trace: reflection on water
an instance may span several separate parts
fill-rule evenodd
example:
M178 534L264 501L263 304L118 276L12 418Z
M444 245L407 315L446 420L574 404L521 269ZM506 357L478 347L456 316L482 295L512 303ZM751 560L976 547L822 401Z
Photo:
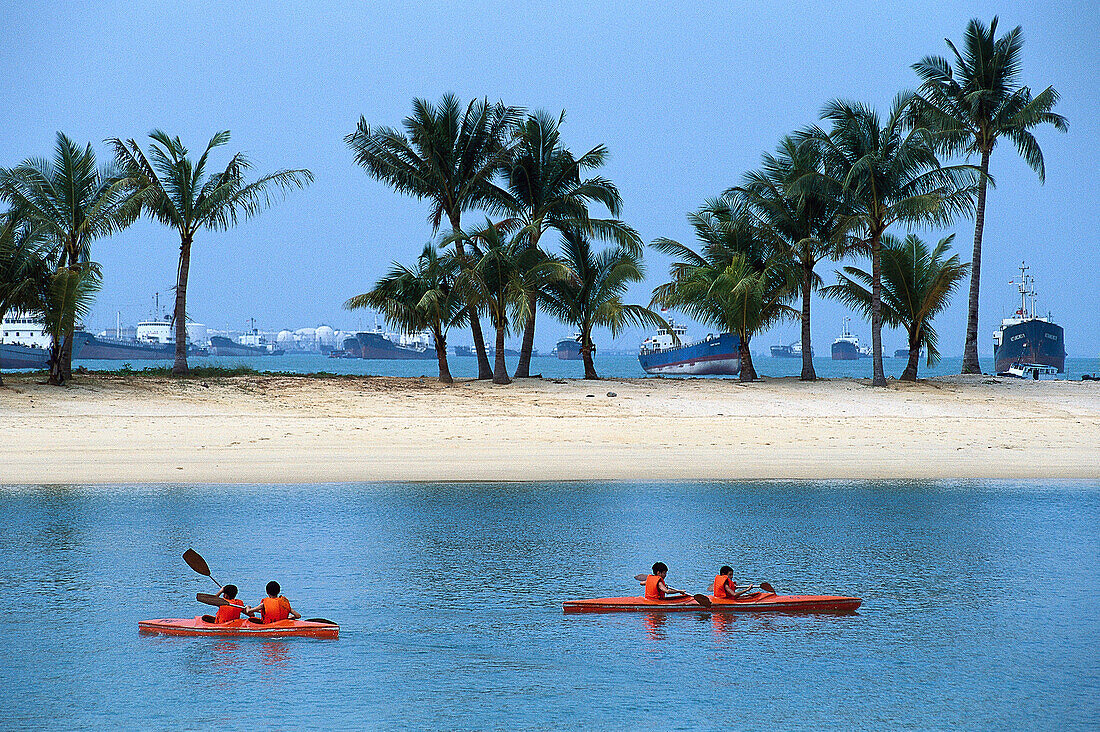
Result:
M661 699L664 713L683 727L711 729L714 705L766 709L772 727L998 729L1100 726L1100 531L1100 486L938 483L651 484L401 485L11 489L0 493L0 601L8 611L0 641L0 667L6 670L4 725L20 728L365 728L642 727L639 699ZM865 599L858 616L683 612L562 616L561 600L639 593L634 576L658 558L675 568L677 586L705 591L722 563L733 565L739 578L767 577L781 592L857 594ZM341 639L246 640L139 636L136 621L151 617L189 617L209 611L194 596L213 588L179 559L192 545L206 557L216 578L239 585L243 597L261 597L267 580L278 579L295 610L341 623ZM1040 577L1057 592L1021 593L1021 578ZM250 546L280 546L278 553L250 552Z

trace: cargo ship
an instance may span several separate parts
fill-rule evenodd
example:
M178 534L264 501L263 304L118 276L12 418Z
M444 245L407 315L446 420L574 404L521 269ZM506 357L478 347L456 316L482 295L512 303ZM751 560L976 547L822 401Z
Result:
M717 375L738 375L741 364L739 349L740 343L738 336L730 333L709 334L703 339L689 343L685 342L686 327L669 320L669 328L660 328L656 334L645 339L639 349L639 361L643 369L650 374Z
M558 341L555 347L555 353L558 359L563 360L582 360L580 342L582 337L580 332L575 332L571 338L564 338ZM593 357L595 354L595 344L593 344Z
M476 357L476 352L472 346L466 346L460 345L453 347L454 355L460 357ZM515 349L505 348L504 353L506 357L520 357L520 351ZM491 361L495 356L495 348L487 345L486 350L487 356ZM533 348L531 353L532 357L538 357L540 354L537 348Z
M408 335L387 334L377 324L372 331L358 332L353 336L345 338L341 350L332 352L329 356L334 357L392 360L437 359L433 339L430 333L424 332Z
M1064 373L1065 358L1064 333L1063 328L1053 323L1050 316L1042 317L1035 314L1034 307L1036 296L1033 278L1027 274L1028 268L1025 262L1020 267L1020 279L1010 282L1017 285L1021 300L1020 306L1012 316L1002 319L999 329L993 334L995 370L998 374L1009 374L1014 367L1028 366L1037 367L1053 367L1060 373Z
M49 363L50 349L36 346L31 346L15 343L0 343L0 369L48 369Z
M860 346L858 337L851 333L848 324L851 318L844 318L843 332L833 343L831 349L831 356L833 360L856 360L871 356L871 348Z
M9 311L0 322L0 369L37 369L48 368L52 342L51 336L47 334L40 318L32 314L20 311ZM79 338L74 338L73 349L73 358L79 358L83 344Z
M777 344L770 347L771 358L794 358L801 359L803 351L800 340L790 344ZM813 350L811 346L811 357L813 357Z
M253 345L243 344L232 340L224 336L211 336L209 350L213 356L232 356L237 357L246 356L261 356L282 355L286 352L269 344Z

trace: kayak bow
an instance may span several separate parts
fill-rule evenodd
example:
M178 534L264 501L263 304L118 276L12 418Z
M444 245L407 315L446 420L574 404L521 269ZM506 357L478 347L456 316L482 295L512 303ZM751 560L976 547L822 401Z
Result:
M572 600L563 602L564 613L647 612L706 611L713 612L766 612L847 613L854 612L861 604L861 598L837 596L757 594L731 600L709 596L710 606L704 607L692 598L669 600L650 600L643 597L626 597Z
M286 620L264 624L253 622L245 618L217 624L206 621L200 615L192 619L154 619L139 622L139 631L143 633L192 636L241 637L269 638L304 637L337 639L339 631L339 625L312 621L294 620Z

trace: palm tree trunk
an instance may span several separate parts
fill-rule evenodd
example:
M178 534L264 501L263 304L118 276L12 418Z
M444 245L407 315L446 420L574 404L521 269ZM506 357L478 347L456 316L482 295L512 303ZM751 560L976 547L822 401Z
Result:
M49 373L47 383L51 385L61 385L64 383L63 372L61 366L61 339L53 335L50 352L49 369Z
M871 245L872 253L872 281L871 324L872 328L873 372L872 386L887 387L887 382L884 374L881 333L882 322L881 311L881 232L875 231L872 235Z
M757 375L752 361L750 347L750 338L742 335L738 333L740 362L739 379L742 382L751 382L757 379Z
M582 330L581 346L580 350L585 372L584 379L589 380L597 380L599 378L594 366L593 346L591 338L591 332L589 328L588 330Z
M908 340L909 348L909 356L907 364L899 379L903 381L916 381L918 369L920 350L919 328L915 324L910 332Z
M971 265L971 280L969 292L969 303L966 335L961 373L966 374L982 374L978 356L978 319L981 257L981 247L983 235L987 186L987 177L990 155L990 150L983 150L980 167L982 176L979 184L974 241Z
M487 379L492 378L493 372L487 357L484 338L477 309L472 305L468 305L467 309L475 351L478 363L478 379ZM458 214L449 216L454 235L461 233L460 218ZM456 252L465 267L464 248L460 239L456 238L455 243Z
M524 327L520 354L514 378L530 378L530 362L532 357L535 326L537 298L534 294L528 294L527 299L530 312Z
M60 371L60 384L71 380L72 347L75 329L75 314L71 321L65 316L66 323L60 345L59 359ZM69 269L75 269L79 260L77 236L73 235L70 239L71 243L68 249L68 265Z
M181 238L180 255L177 278L176 295L174 310L175 328L175 358L172 375L186 376L189 371L187 360L186 315L186 294L189 268L190 252L192 241L190 237L185 236Z
M441 383L448 384L453 384L453 378L449 370L446 347L446 341L445 336L439 328L433 328L433 335L438 362L439 374L438 379Z
M813 271L813 262L811 261L803 265L802 300L801 325L802 365L800 380L809 381L816 381L816 373L813 365L810 320L810 305Z
M506 367L505 355L504 351L505 347L505 325L503 323L496 325L495 356L495 362L493 376L493 383L503 385L510 384L511 380L508 375Z

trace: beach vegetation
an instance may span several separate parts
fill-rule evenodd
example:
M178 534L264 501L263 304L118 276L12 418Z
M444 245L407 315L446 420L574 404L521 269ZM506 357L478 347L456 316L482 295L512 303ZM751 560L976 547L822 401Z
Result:
M462 213L471 209L492 210L502 209L508 196L494 181L497 172L511 154L517 142L512 133L523 112L518 108L476 99L464 106L454 94L446 94L436 105L422 98L413 99L413 113L403 120L403 130L386 126L373 127L362 116L355 130L344 138L354 154L354 160L372 177L407 195L430 201L429 221L436 232L445 220L451 227L451 241L463 267L472 266L465 253L461 222ZM476 304L469 303L469 321L477 357L479 379L493 378L493 370L488 361Z
M945 237L932 249L914 233L901 240L888 234L883 237L881 258L882 318L887 325L905 329L908 336L909 361L899 379L906 381L916 381L920 354L923 348L927 355L927 364L930 368L939 361L938 336L932 325L933 318L947 307L951 295L965 278L969 268L968 263L961 263L957 254L949 255L954 234ZM849 266L837 272L838 284L824 288L826 294L869 316L871 311L872 274L860 268Z
M427 243L412 268L395 262L370 291L351 298L344 304L347 309L370 308L379 311L390 325L409 335L429 329L433 337L439 368L439 382L453 384L447 357L447 336L450 328L466 322L469 313L464 293L459 287L458 278L462 267L457 256L442 252L432 243Z
M1051 85L1035 96L1021 81L1023 34L1019 26L997 38L998 17L987 26L976 18L967 24L961 51L950 39L945 39L953 57L928 56L912 65L922 83L914 99L913 113L916 125L932 131L938 148L948 154L979 158L980 177L978 185L967 322L961 373L981 374L978 356L978 315L982 246L991 153L1001 138L1009 140L1028 166L1036 172L1041 182L1045 181L1045 166L1042 151L1031 130L1039 125L1047 124L1064 133L1069 127L1066 118L1053 111L1060 95Z
M9 211L0 216L0 321L12 310L39 315L45 307L42 295L53 271L50 241L41 231L19 216L17 211Z
M116 137L108 141L114 149L118 166L125 171L132 196L125 207L132 217L142 214L176 230L180 238L180 249L176 279L174 308L175 352L174 375L185 375L188 371L187 352L186 303L192 245L198 232L204 229L224 231L253 216L272 204L275 193L304 188L314 179L307 169L280 170L249 182L245 177L252 166L248 158L241 152L233 154L224 169L208 172L209 158L213 150L230 142L230 131L219 131L211 138L202 154L194 161L180 139L158 129L149 134L151 141L147 155L134 139L122 140Z

